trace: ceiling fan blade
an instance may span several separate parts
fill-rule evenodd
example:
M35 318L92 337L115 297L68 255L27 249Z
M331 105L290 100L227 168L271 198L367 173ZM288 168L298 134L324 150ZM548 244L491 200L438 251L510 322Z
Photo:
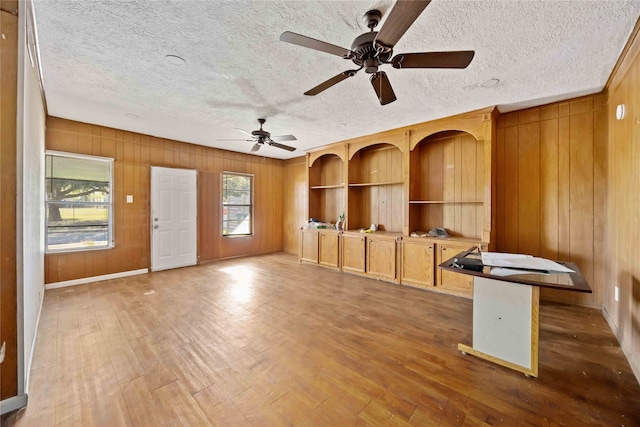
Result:
M243 133L248 135L249 136L253 136L252 133L242 129L236 128L234 129L236 130Z
M393 7L388 16L385 22L375 38L375 43L382 45L388 48L393 48L395 45L422 12L429 4L431 0L422 1L398 0Z
M217 139L217 141L226 142L235 142L239 141L248 142L252 142L255 140L253 139Z
M373 86L381 105L385 105L395 101L397 99L395 94L391 86L389 79L384 71L379 71L379 72L372 74L370 80Z
M333 77L311 89L304 93L305 95L312 96L316 95L338 83L346 79L355 75L358 70L347 70Z
M291 135L280 135L278 136L271 136L270 138L274 141L293 141L298 139L295 136Z
M259 150L261 145L260 143L256 143L252 146L251 151L251 152L255 152Z
M268 142L269 145L289 151L295 151L296 149L296 148L282 144L281 144L277 142L272 141Z
M475 51L468 51L431 52L418 53L398 54L391 60L393 67L397 69L404 68L439 68L462 69L467 67L470 63L475 55Z
M348 49L298 34L287 31L280 35L280 40L286 42L300 46L317 50L342 57L348 56L351 53Z

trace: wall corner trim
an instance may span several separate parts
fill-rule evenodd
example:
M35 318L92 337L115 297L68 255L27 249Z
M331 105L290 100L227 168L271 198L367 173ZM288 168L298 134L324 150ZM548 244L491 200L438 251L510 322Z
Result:
M54 289L64 287L73 286L95 282L120 278L136 275L145 274L149 273L149 268L144 268L146 269L141 269L96 276L89 277L58 282L46 284L45 287L46 290Z

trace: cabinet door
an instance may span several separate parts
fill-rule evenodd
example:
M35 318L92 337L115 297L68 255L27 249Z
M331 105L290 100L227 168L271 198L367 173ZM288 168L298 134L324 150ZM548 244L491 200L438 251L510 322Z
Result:
M300 261L304 261L316 263L318 262L318 232L315 230L302 230L300 233Z
M420 287L430 287L434 286L434 244L426 242L412 242L402 240L401 267L401 283L404 283Z
M437 282L436 286L453 291L458 294L469 296L472 294L473 276L446 271L439 269L437 271ZM453 257L459 253L468 249L474 245L464 246L442 244L438 244L438 248L437 265Z
M371 238L367 237L367 273L384 278L391 279L395 281L396 277L396 242L395 240Z
M330 267L339 268L339 235L336 233L322 233L321 231L318 235L319 243L319 247L318 260L319 264Z
M364 236L358 236L342 235L342 271L352 271L361 273L365 271L365 240Z

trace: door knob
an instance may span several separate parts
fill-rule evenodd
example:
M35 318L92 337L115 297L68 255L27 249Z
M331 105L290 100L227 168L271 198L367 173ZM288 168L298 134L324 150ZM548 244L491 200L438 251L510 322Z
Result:
M159 225L156 224L152 227L155 229L159 228Z

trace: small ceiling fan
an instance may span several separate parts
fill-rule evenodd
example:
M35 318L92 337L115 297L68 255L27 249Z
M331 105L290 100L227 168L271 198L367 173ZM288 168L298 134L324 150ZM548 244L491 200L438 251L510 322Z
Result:
M399 40L431 1L416 1L398 0L393 7L380 31L373 31L383 17L379 10L370 10L363 16L370 31L355 38L349 50L338 46L288 31L281 34L280 40L289 43L339 56L356 64L359 68L345 71L329 79L304 93L311 96L316 95L342 81L353 76L364 67L366 73L371 74L370 80L382 106L388 104L397 99L386 73L378 69L381 65L390 64L396 69L409 68L442 68L463 69L469 65L474 56L475 52L471 50L465 51L454 51L411 53L398 54L393 57L393 48Z
M262 126L267 120L263 118L259 118L258 121L260 124L260 129L250 132L237 128L234 129L247 135L252 139L220 139L217 141L239 141L256 142L251 149L252 152L256 152L260 149L261 145L265 144L289 151L295 151L296 148L287 145L281 144L277 141L293 141L298 139L295 136L289 135L272 136L269 132L265 131Z

